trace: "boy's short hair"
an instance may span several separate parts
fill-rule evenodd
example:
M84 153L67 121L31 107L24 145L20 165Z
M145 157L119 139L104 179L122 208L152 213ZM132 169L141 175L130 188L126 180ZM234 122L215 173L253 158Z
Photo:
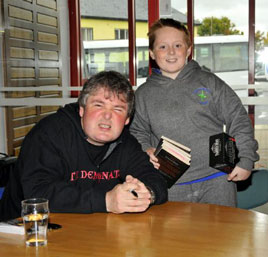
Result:
M133 114L134 108L134 91L130 83L121 73L114 71L103 71L94 75L86 81L80 94L78 100L79 106L84 107L86 106L87 100L90 95L94 95L95 92L100 89L103 88L116 95L119 97L119 95L123 95L128 105L128 111L127 113L129 118Z
M188 47L190 47L192 44L189 31L182 23L176 20L169 18L161 18L152 24L147 35L148 35L149 39L149 49L153 51L155 39L155 32L159 29L165 27L171 27L183 32L184 32L185 36L185 40Z

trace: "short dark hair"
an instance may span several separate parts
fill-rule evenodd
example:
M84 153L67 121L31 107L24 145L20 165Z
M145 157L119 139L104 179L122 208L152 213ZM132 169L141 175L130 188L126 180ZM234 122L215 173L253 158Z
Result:
M169 18L161 18L152 24L147 35L148 35L149 39L149 49L153 51L155 39L155 32L159 29L165 27L171 27L183 32L184 32L185 36L185 40L188 47L189 47L192 45L189 31L182 23L176 20Z
M134 106L134 99L135 101L134 91L130 83L121 73L114 71L103 71L94 75L86 81L80 94L78 98L78 100L79 106L84 107L86 106L87 100L89 96L94 94L98 89L103 88L117 95L117 96L122 95L124 96L126 101L128 105L128 117L129 117L133 114Z

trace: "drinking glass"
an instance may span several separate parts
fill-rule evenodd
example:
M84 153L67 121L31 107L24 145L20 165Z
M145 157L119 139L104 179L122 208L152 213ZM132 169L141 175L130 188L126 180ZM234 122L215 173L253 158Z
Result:
M25 237L26 245L29 246L37 246L46 245L47 243L47 232L49 212L48 201L47 199L39 198L31 198L33 199L28 199L24 200L21 202L22 206L22 216L24 225L25 233Z

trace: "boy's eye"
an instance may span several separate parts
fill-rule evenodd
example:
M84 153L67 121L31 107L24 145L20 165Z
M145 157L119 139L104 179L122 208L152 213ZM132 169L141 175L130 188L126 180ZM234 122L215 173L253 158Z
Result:
M159 47L160 49L164 49L167 48L163 45L160 45Z
M181 46L181 44L176 44L175 46L176 48L180 48Z

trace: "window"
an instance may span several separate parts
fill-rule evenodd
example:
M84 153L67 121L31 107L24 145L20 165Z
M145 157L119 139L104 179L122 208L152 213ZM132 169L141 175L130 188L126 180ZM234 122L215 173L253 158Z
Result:
M97 40L99 41L84 42L84 56L86 61L87 69L89 76L95 74L101 70L115 70L122 73L127 77L129 76L128 65L128 40ZM137 47L138 63L138 85L142 84L145 80L148 75L149 75L148 70L149 57L148 50L148 39L137 39L136 42Z
M126 29L115 29L115 39L128 39L128 30Z
M197 37L195 38L194 53L194 59L203 67L213 72L225 81L230 85L248 84L248 38L244 36L240 35L225 35L223 36L209 36Z
M85 41L89 41L93 40L93 28L82 28L82 40Z

